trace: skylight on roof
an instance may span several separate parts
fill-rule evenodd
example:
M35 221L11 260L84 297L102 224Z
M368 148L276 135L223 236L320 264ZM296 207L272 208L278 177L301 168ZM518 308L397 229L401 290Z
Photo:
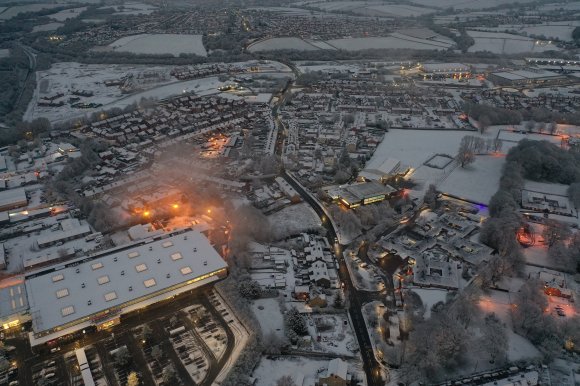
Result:
M113 292L106 293L104 296L104 297L107 302L117 299L117 295L115 291L111 291Z
M144 283L145 287L148 288L156 285L156 283L155 279L151 278L152 279L145 280Z
M175 261L183 258L183 257L180 252L176 252L176 253L171 254L171 257L173 261Z
M92 270L96 270L102 268L103 266L104 265L100 262L98 262L91 265Z
M170 247L174 245L172 241L166 241L162 243L162 246L165 248Z
M60 281L64 279L64 275L63 274L59 274L52 277L52 279L53 282L57 282Z
M139 256L141 254L137 251L132 251L134 252L129 252L128 255L129 258L134 258Z
M61 309L61 315L64 317L73 314L75 311L74 306L70 305L72 306L68 306Z
M146 264L138 264L140 265L136 265L135 268L137 272L142 272L147 270L148 269Z
M187 275L192 273L192 269L188 266L181 268L180 271L183 275Z
M65 288L58 290L56 293L57 298L61 298L65 297L69 295L69 290L66 288Z
M110 280L108 276L109 275L105 275L100 277L97 279L99 285L102 285L108 283Z

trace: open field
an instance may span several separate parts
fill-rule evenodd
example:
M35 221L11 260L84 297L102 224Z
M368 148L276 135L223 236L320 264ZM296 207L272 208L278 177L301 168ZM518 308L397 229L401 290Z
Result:
M201 35L165 34L142 34L124 37L110 44L109 47L115 51L124 52L129 52L137 54L170 54L176 56L182 53L189 54L194 54L200 56L207 56L207 52L203 44Z
M62 4L39 4L33 3L35 4L22 5L14 6L7 9L0 13L0 20L7 20L12 18L16 16L20 13L31 12L37 12L44 9L49 9L62 7Z
M77 8L74 8L63 10L53 14L47 16L50 18L59 22L63 22L69 19L73 19L77 17L88 8L86 7L81 7Z
M468 165L464 168L456 167L451 173L438 187L440 191L462 199L482 204L488 204L492 196L496 193L499 188L499 181L505 161L505 156L477 156L476 161L472 164Z
M57 22L52 22L54 23L49 23L41 25L36 25L38 26L33 27L32 32L43 32L54 31L64 25L63 23Z
M505 0L490 0L486 1L470 0L413 0L412 3L425 6L433 7L437 7L443 9L447 8L452 7L456 9L484 9L491 8L506 4ZM534 2L534 0L519 0L519 4Z
M469 52L487 51L498 54L509 54L529 52L532 53L537 53L552 50L558 50L560 49L553 44L522 36L498 32L468 31L468 34L474 39L475 44L469 48Z

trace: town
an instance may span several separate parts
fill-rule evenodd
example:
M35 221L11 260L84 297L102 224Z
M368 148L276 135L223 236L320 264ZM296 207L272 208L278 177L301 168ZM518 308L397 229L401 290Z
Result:
M550 1L505 4L501 1L321 2L142 2L82 1L50 3L10 3L0 6L0 123L0 385L135 386L205 385L242 386L515 385L571 385L580 384L580 219L580 11L577 3Z

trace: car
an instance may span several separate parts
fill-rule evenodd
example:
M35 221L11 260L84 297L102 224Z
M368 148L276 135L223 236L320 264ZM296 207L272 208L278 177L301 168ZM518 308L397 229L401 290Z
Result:
M557 314L562 317L564 317L567 315L561 310L557 310Z

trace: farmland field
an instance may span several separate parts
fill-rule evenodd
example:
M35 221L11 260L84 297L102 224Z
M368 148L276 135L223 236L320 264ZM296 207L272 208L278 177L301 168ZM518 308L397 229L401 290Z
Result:
M182 53L189 54L195 54L199 56L207 56L207 52L203 44L201 35L165 34L142 34L124 37L110 44L109 47L115 51L124 52L129 52L137 54L170 54L176 56Z

